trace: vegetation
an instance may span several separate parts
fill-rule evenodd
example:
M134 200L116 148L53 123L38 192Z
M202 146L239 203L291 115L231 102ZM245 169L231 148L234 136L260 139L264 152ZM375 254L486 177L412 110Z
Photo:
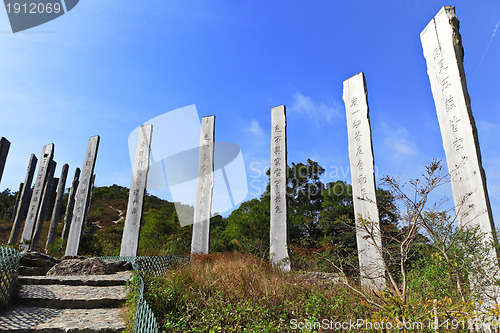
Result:
M377 249L383 256L389 287L383 292L368 291L360 287L355 228L351 185L341 181L322 183L322 175L326 170L310 159L305 163L292 164L288 169L289 249L293 272L285 274L268 265L270 188L260 197L243 203L226 218L218 215L211 218L210 252L215 254L195 258L189 265L175 268L162 277L146 276L146 298L160 321L163 330L170 332L290 331L303 326L309 332L327 331L345 323L356 322L366 331L381 331L371 324L422 325L412 329L432 331L466 331L477 321L485 322L500 315L500 308L481 306L479 300L486 300L499 275L497 263L491 261L491 244L483 242L486 236L476 229L458 227L453 208L464 210L468 207L447 207L431 203L430 194L449 179L439 162L433 161L422 176L405 184L386 176L382 183L383 189L376 189L380 215L382 246ZM79 254L97 256L118 256L127 206L129 189L116 185L94 189L85 232ZM147 194L145 200L138 255L189 254L192 228L180 226L174 204ZM0 194L0 242L5 242L11 227L9 216L15 202L15 193L6 190ZM326 283L321 279L306 279L302 273L312 271L347 277L345 284ZM48 250L53 255L62 256L65 244L60 240ZM369 221L361 220L359 227L374 238ZM343 331L356 331L361 327L350 326ZM58 235L63 227L59 224Z

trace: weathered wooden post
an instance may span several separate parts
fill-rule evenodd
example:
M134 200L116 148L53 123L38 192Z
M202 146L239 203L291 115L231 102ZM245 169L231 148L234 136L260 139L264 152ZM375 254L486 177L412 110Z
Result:
M151 143L152 137L153 125L146 125L140 127L137 141L132 178L128 201L127 211L122 238L120 256L129 257L133 257L137 255L139 237L144 199L145 191L146 193L147 177L149 168Z
M77 256L85 219L86 207L88 199L88 195L94 171L100 137L98 136L94 136L89 139L87 151L85 156L82 174L82 178L79 184L75 200L75 205L73 211L72 221L70 227L69 235L65 253L65 256Z
M208 116L202 118L200 138L199 159L196 197L193 224L191 251L192 254L208 254L209 250L209 242L210 224L212 200L214 181L214 168L215 116Z
M270 211L270 261L276 266L285 271L290 271L290 263L287 246L287 153L286 120L286 110L284 105L272 108L271 112L271 128L270 183L271 200Z
M6 138L2 137L0 140L0 181L1 181L8 153L10 147L10 143Z
M52 212L51 221L48 234L46 243L45 252L47 253L51 244L54 242L56 235L58 222L59 222L62 205L63 195L64 195L67 176L69 165L65 164L62 169L61 175L59 181L54 207Z
M64 220L64 224L62 234L62 239L65 240L68 238L69 230L73 214L74 205L76 192L77 192L77 188L79 183L80 169L81 168L76 168L73 181L72 180L72 185L69 191L67 206L65 215Z
M376 195L373 153L365 77L362 72L344 81L343 98L346 109L348 136L348 145L350 165L356 228L356 236L360 271L361 287L379 291L386 288L385 268L383 260L381 234Z
M37 250L38 245L42 230L50 198L54 190L54 185L58 180L54 179L54 174L56 167L56 163L53 159L51 162L46 184L45 185L43 193L40 207L36 219L35 228L30 246L30 250Z
M33 154L31 154L25 179L24 183L20 197L20 202L16 210L13 225L10 236L8 242L9 245L12 245L16 243L18 238L19 233L25 214L26 209L31 191L31 185L33 178L37 162L37 157Z
M41 155L40 164L39 169L33 190L27 216L21 238L21 247L25 250L29 248L28 242L31 242L36 220L38 215L44 188L45 187L50 169L50 165L53 158L54 150L54 144L51 144L44 146Z
M464 54L459 31L459 22L455 14L454 7L443 7L420 34L421 40L441 132L446 157L457 218L459 226L470 228L478 227L484 235L484 242L488 244L495 241L494 233L495 229L486 186L486 177L482 167L480 150L476 128L470 105L470 99L467 89L463 64L463 58ZM484 257L484 265L490 265L493 271L498 264L496 250L492 246L488 255ZM484 300L488 299L487 295L493 297L498 297L498 290L492 286L486 286L485 290L480 290L484 295ZM480 287L474 283L475 278L471 276L473 288Z

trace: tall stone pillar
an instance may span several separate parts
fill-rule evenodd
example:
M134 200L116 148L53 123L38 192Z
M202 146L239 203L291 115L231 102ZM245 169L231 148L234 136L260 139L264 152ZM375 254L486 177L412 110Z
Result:
M88 197L95 165L100 137L98 136L94 136L89 139L88 147L86 153L82 170L82 177L77 190L73 212L72 221L70 227L69 235L65 253L65 256L77 256L84 224Z
M122 238L120 256L129 257L133 257L137 255L138 245L144 199L146 189L150 158L150 153L153 125L140 126L136 147L136 151L133 169L132 180L129 195L126 218Z
M80 172L80 168L76 168L73 181L72 180L72 185L69 191L66 211L64 219L64 224L62 234L62 239L64 240L68 238L69 230L73 214L74 205L76 192L78 187L79 181Z
M54 242L56 235L58 222L59 222L62 205L63 195L64 195L67 176L69 166L68 164L64 164L59 180L57 192L54 207L52 212L51 221L48 234L46 243L45 252L47 253L50 246Z
M209 242L210 224L212 200L214 181L214 166L215 116L202 117L200 140L199 160L196 197L194 214L191 250L191 254L208 254L209 250Z
M20 183L19 188L16 195L16 199L14 208L10 216L9 217L9 221L13 222L14 221L17 209L20 203L22 191L24 186L24 183Z
M83 228L82 230L85 232L86 227L87 229L88 223L88 216L92 199L92 195L94 187L96 176L97 175L93 174L90 185L88 193L88 197L86 205L85 214L85 218Z
M46 214L48 210L47 208L49 204L50 198L55 191L55 187L57 186L58 179L53 177L55 172L56 163L53 159L50 164L50 167L47 180L42 196L41 204L38 213L36 220L34 232L32 237L32 241L30 245L29 249L35 251L37 250ZM56 186L53 185L56 184Z
M470 99L467 89L463 60L464 55L459 30L459 22L455 14L454 7L443 7L420 34L432 92L434 99L450 176L451 185L458 223L462 227L473 228L478 226L484 235L484 242L488 243L495 240L494 234L495 229L486 184L486 177L482 167L480 150L476 128L470 105ZM485 265L498 265L496 250L492 247L485 259ZM481 291L486 294L492 293L495 288L491 287ZM488 296L498 297L498 289L494 295ZM473 282L475 277L470 277Z
M39 169L33 190L29 207L21 239L21 246L24 250L30 247L26 243L31 241L32 238L36 220L38 215L44 189L47 181L54 152L54 144L51 144L44 146L41 155Z
M10 143L6 138L2 137L0 140L0 181L1 181L8 153L10 147Z
M25 216L25 213L30 195L31 191L31 184L33 179L34 173L36 166L38 160L34 154L31 154L29 163L23 186L20 197L20 201L15 213L15 216L10 236L8 242L9 245L14 245L17 241L19 234L20 229Z
M373 155L366 86L365 78L362 72L344 81L343 98L345 104L348 134L348 145L354 206L356 230L356 235L361 282L361 287L380 291L386 288L385 268L383 260L381 234L376 195L374 168L374 159Z
M285 106L283 105L271 109L271 144L270 167L270 190L271 194L270 215L270 258L272 264L285 271L290 271L290 263L287 246L287 154L286 121L286 113Z

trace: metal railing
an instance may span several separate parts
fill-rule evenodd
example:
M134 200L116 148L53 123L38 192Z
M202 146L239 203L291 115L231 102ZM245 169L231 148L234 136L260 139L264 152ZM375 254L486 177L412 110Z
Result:
M18 275L18 270L20 257L20 253L16 249L10 248L0 247L0 310L7 306L13 296Z
M102 260L119 260L131 262L138 281L137 292L137 306L133 332L145 333L156 333L159 331L156 317L144 298L144 281L141 275L146 273L156 276L162 276L173 264L189 262L189 258L175 255L170 255L168 256L149 256L127 257L97 257Z

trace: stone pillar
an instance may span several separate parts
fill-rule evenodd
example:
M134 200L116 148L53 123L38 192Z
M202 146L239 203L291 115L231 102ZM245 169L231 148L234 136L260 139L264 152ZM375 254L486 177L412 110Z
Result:
M91 180L91 182L88 193L88 198L85 211L85 219L82 230L85 234L85 231L88 225L88 216L90 208L92 197L93 190L95 182L96 175L94 173Z
M150 151L153 127L152 125L140 126L137 142L133 169L132 180L129 195L126 218L122 238L120 256L133 257L137 255L139 237L144 199L146 189L150 158Z
M345 104L348 134L348 145L355 217L357 243L361 282L361 287L379 291L386 289L385 267L383 260L381 234L376 195L373 154L365 78L362 72L344 81L343 98Z
M2 137L0 140L0 181L1 181L8 153L10 147L10 143L6 138Z
M73 181L72 180L72 185L69 191L67 206L65 215L64 220L64 224L62 234L62 239L64 240L68 238L69 230L73 214L73 213L75 198L79 182L80 170L80 168L76 168Z
M35 155L31 154L29 163L22 191L20 197L20 202L15 213L15 216L10 236L8 242L9 245L14 245L17 241L22 222L25 216L26 209L30 195L31 191L31 184L33 179L35 168L37 163L37 159Z
M287 154L286 121L286 113L285 106L283 105L271 109L271 134L270 157L270 190L271 194L270 215L270 259L272 264L285 271L290 271L290 263L287 246Z
M31 199L21 239L21 248L27 249L30 247L25 243L31 241L36 220L39 210L44 189L48 178L48 174L50 170L50 165L53 158L54 150L54 144L50 144L45 146L44 145L41 155L41 160L38 173L32 193Z
M482 167L480 151L476 128L470 105L470 99L467 89L463 60L464 55L459 30L459 22L455 14L454 7L443 7L421 33L421 40L439 123L449 172L452 191L458 223L462 227L478 227L485 236L484 241L488 242L496 239L494 235L495 229L487 190L485 173ZM497 254L493 246L484 262L497 264Z
M50 164L49 172L46 184L43 193L40 207L38 213L35 225L35 229L32 237L32 241L30 245L29 249L35 251L37 250L46 214L48 209L47 208L49 204L50 198L55 190L57 183L58 179L54 179L54 174L56 166L56 163L53 159ZM56 184L56 186L53 185Z
M17 209L20 203L21 196L23 187L24 187L24 183L20 183L20 185L16 195L16 199L14 208L10 216L9 217L9 221L13 222L14 221Z
M58 222L59 222L62 205L63 195L64 195L67 176L69 165L64 163L59 181L54 207L52 212L51 221L48 234L46 243L45 252L47 253L50 246L54 242L56 235Z
M85 219L86 207L93 174L94 174L94 169L100 137L98 136L94 136L89 139L87 151L85 156L82 174L82 178L79 184L75 200L75 205L73 211L72 221L70 227L68 241L65 253L65 256L74 256L78 255L78 251Z
M209 250L209 242L210 224L212 200L214 181L214 152L215 132L214 128L215 124L215 116L208 116L202 118L200 138L199 159L196 198L194 212L191 250L191 254L208 254Z

